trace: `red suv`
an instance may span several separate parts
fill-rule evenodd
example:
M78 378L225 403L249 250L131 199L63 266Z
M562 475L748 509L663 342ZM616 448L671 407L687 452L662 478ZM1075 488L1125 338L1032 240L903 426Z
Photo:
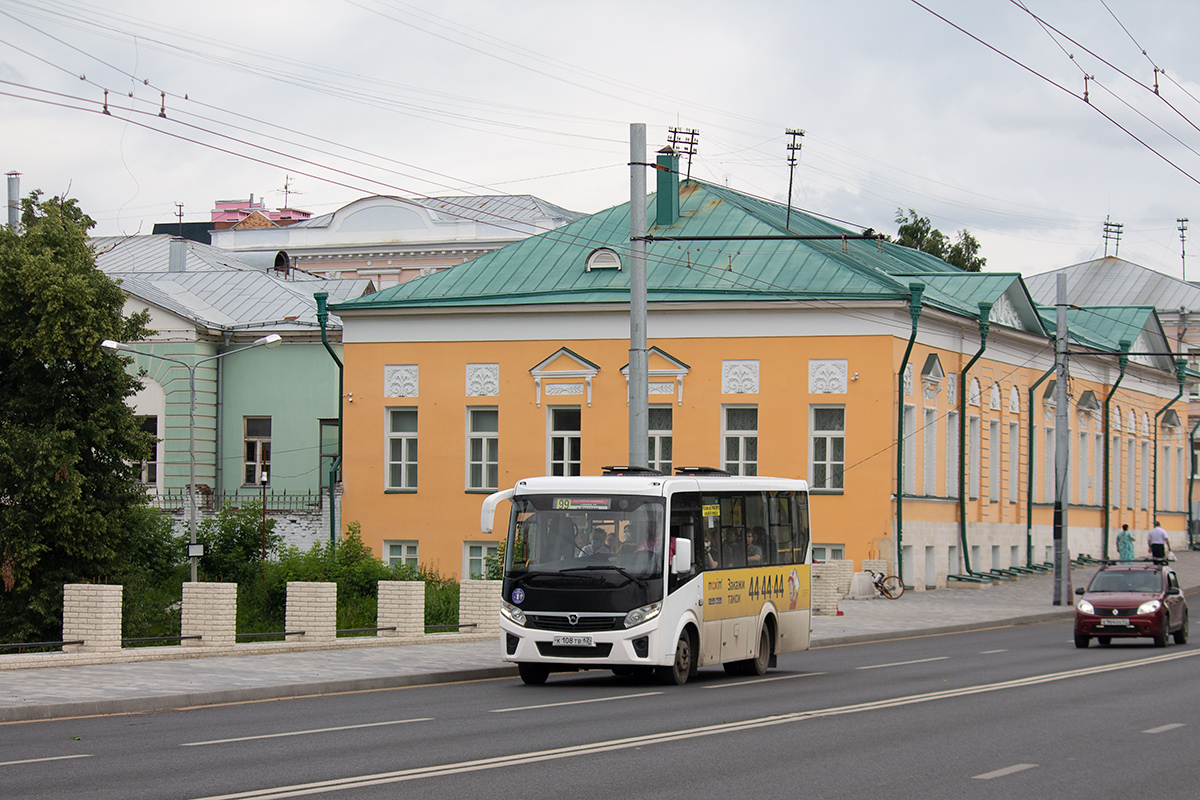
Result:
M1093 635L1101 645L1109 645L1113 637L1150 637L1156 646L1164 648L1170 635L1177 644L1187 643L1188 635L1188 609L1175 572L1164 563L1146 561L1120 564L1106 564L1099 569L1086 589L1077 589L1074 637L1076 648L1087 648Z

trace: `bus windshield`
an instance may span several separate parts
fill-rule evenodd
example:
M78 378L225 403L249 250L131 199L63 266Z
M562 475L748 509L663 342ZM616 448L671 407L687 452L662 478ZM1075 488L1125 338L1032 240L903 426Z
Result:
M621 586L632 582L640 584L651 578L661 578L664 568L663 552L664 506L662 498L630 495L521 495L512 499L512 513L505 556L506 575L534 580L539 576L554 577L557 584L590 581L594 584Z

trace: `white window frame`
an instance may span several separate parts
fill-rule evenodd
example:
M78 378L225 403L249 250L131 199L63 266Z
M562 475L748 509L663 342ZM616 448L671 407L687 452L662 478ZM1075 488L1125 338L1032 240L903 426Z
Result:
M499 483L498 456L498 445L499 433L498 410L497 406L467 406L465 417L465 487L468 492L497 491ZM488 411L495 415L496 424L495 429L485 429L477 427L477 423ZM477 443L479 451L478 458L475 451Z
M1149 507L1151 490L1150 477L1150 453L1151 443L1148 441L1141 441L1141 484L1139 494L1140 508L1144 510Z
M936 477L937 435L937 409L926 407L924 411L923 446L923 484L922 491L927 496L937 496Z
M959 412L955 410L947 412L946 421L946 497L957 498L959 494L958 476L960 460L959 440L960 436L959 427Z
M245 415L243 419L243 446L242 450L243 462L242 481L244 486L257 486L261 485L263 473L267 473L267 486L270 482L271 444L273 428L271 415ZM249 429L250 421L263 421L267 423L270 432L266 434L250 434ZM253 470L253 481L247 480L247 470ZM252 444L254 448L253 458L248 451Z
M968 499L977 500L980 496L981 474L980 452L981 444L981 421L979 416L968 416Z
M1001 424L999 420L989 420L989 473L988 477L989 495L989 502L999 503L1001 498L1002 459Z
M398 492L416 491L418 487L418 464L419 413L417 406L392 406L385 409L385 466L384 477L386 490ZM416 423L411 431L393 429L394 412L411 412ZM398 441L401 450L399 459L393 459L394 445ZM400 467L400 480L393 483L393 473L396 466Z
M845 558L845 544L821 543L814 543L811 547L813 555L813 561L842 560Z
M845 404L817 404L809 406L809 474L812 478L809 491L816 493L844 493L845 487L846 429L848 425L848 417ZM842 430L820 429L816 427L816 410L840 410L842 414ZM827 479L833 476L835 466L840 466L841 485L829 488L818 484L815 476L817 463L825 465ZM816 442L822 438L825 442L826 458L818 463L816 458ZM833 458L833 442L840 440L842 457L840 460Z
M722 405L721 456L722 468L733 474L743 476L758 476L758 463L759 425L758 406L751 404ZM731 429L728 422L732 411L749 410L754 412L755 425L753 429ZM728 456L731 441L737 444L737 458L732 460ZM753 449L753 457L749 457L749 449Z
M648 466L653 469L657 469L665 474L670 475L673 465L673 407L669 405L651 405L649 409L647 421L649 426L656 415L661 418L661 414L655 415L655 411L665 411L670 420L668 428L654 427L649 427L648 432L649 441L648 446ZM672 453L663 459L664 444Z
M485 571L485 564L487 557L497 553L499 544L497 541L463 541L463 559L461 575L463 579L480 579L484 577ZM478 562L479 568L477 572L473 570L473 562ZM473 553L473 549L478 549L478 553Z
M1081 429L1078 433L1078 452L1075 459L1077 466L1076 485L1077 491L1076 495L1077 501L1080 505L1087 505L1091 503L1091 491L1092 485L1088 468L1091 436L1089 432Z
M1020 426L1018 422L1009 422L1008 481L1008 501L1015 504L1019 502L1020 494Z
M546 423L547 427L546 449L547 475L578 476L582 474L582 411L579 406L549 405L547 409ZM578 413L580 421L576 430L556 429L556 420L559 414L572 411ZM562 459L554 459L555 446L560 443L562 447Z
M398 562L412 566L415 569L419 568L419 542L415 540L386 540L382 542L383 564L391 566ZM393 547L400 547L401 551L399 557L392 552Z
M904 451L904 473L903 490L906 495L915 495L916 488L915 484L916 480L916 406L911 404L904 404L904 426L905 430Z
M1055 501L1055 479L1056 470L1055 465L1056 437L1055 428L1048 425L1043 427L1044 439L1043 461L1042 502L1047 504Z
M1126 490L1124 500L1124 508L1132 509L1136 506L1137 490L1136 474L1137 458L1137 444L1135 438L1131 435L1127 441L1127 448L1125 469L1126 473L1125 479Z

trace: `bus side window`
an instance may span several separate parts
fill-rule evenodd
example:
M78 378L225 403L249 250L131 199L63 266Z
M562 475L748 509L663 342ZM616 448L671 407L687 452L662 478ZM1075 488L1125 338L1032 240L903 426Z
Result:
M809 554L810 536L808 495L804 493L796 493L793 500L793 549L796 563L806 563Z

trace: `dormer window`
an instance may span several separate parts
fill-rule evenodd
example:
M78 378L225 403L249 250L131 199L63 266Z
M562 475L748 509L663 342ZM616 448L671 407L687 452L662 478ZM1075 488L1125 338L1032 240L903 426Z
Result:
M598 248L589 255L586 262L586 271L591 271L601 269L621 269L621 262L619 254L614 250L607 248Z

